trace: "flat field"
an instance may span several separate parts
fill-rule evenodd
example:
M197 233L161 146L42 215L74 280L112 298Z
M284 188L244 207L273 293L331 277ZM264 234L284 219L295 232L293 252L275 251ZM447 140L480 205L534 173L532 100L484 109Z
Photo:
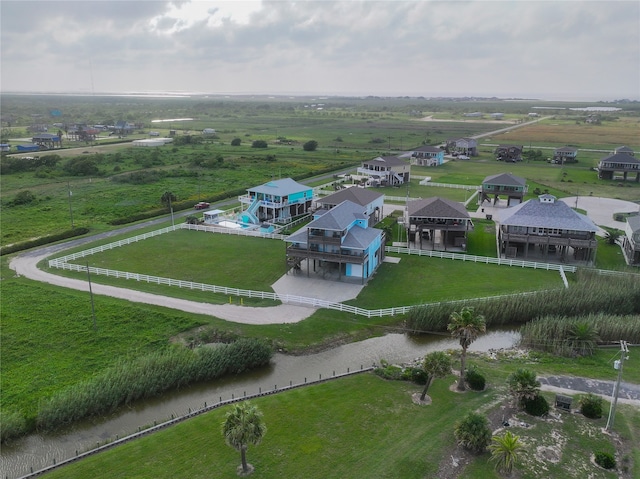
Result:
M488 364L476 360L482 371L495 368L499 370L490 373L489 386L484 392L454 393L447 388L455 380L452 376L436 380L428 392L433 401L430 406L419 406L411 403L411 394L420 392L420 386L403 382L383 380L369 373L252 400L264 414L263 420L268 429L261 444L248 448L247 459L255 468L254 476L263 478L392 477L412 478L439 477L451 473L451 456L465 459L455 475L445 477L498 478L487 453L477 455L463 454L455 448L454 426L466 413L478 410L492 418L492 429L496 429L506 411L499 406L506 405L504 382L507 372L513 365ZM239 453L225 445L220 429L228 407L223 407L165 430L64 467L47 475L51 478L110 477L129 477L134 470L137 477L180 478L233 477L240 460ZM538 478L541 467L549 477L578 478L608 478L614 476L592 464L588 458L594 450L616 451L616 446L608 436L599 433L607 419L589 420L580 415L562 414L553 421L516 413L511 431L520 437L524 445L522 460L515 468L516 474L524 479ZM621 405L617 413L616 430L621 432L622 442L616 445L623 453L618 460L628 468L625 477L632 477L637 469L638 453L626 454L640 435L640 424L633 408ZM557 453L558 461L541 453L548 448ZM543 393L548 401L553 401L553 394ZM530 427L520 427L519 422L526 422Z

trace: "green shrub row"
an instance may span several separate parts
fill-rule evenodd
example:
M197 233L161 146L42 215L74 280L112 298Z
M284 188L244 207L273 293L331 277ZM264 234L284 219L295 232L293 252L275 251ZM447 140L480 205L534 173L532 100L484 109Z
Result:
M412 308L407 315L406 327L415 334L446 331L451 312L466 306L474 307L476 312L484 316L487 326L494 326L525 323L537 318L547 316L566 316L570 317L586 315L593 313L606 313L612 315L631 315L640 313L640 277L633 275L603 277L593 272L580 271L577 283L569 288L557 289L535 293L496 298L464 301L455 305L440 303L433 305L422 305Z
M524 325L520 329L522 346L559 355L570 355L575 347L571 338L572 332L577 325L584 324L592 328L597 337L593 342L600 343L610 343L624 339L631 343L640 343L640 315L617 315L600 313L575 317L557 316L545 316L532 321Z
M3 247L0 251L0 255L4 255L21 251L36 247L79 236L89 233L90 229L85 227L80 227L69 230L67 230L61 233L45 236L31 240L10 245Z
M216 379L228 374L236 374L268 364L272 356L272 348L262 341L254 339L241 339L233 343L220 345L213 347L203 347L192 350L182 347L175 347L162 352L157 352L129 361L124 360L91 379L77 384L40 403L36 424L38 428L44 430L52 430L90 416L109 414L121 406L142 399L156 396L167 390L183 387L194 383Z

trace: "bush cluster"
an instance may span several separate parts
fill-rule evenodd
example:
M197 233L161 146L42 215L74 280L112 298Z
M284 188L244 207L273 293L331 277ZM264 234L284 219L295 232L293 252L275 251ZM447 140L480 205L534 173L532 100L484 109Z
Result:
M607 470L614 469L616 465L615 457L610 453L600 451L595 453L595 463Z
M602 417L603 411L603 400L601 397L594 395L590 393L590 394L581 397L579 403L580 408L580 412L586 417L592 419L598 419Z
M479 372L477 368L472 366L466 371L465 376L465 380L471 389L475 391L481 391L485 389L486 381L485 377Z
M87 417L111 413L119 407L137 400L156 396L168 390L187 386L194 383L215 379L228 374L238 374L248 370L268 364L273 354L272 348L262 341L254 339L241 339L235 342L214 347L203 347L192 350L182 347L174 347L165 351L153 353L130 361L122 361L91 379L77 384L55 395L41 404L36 419L37 427L43 430L52 430Z
M536 394L532 399L526 399L522 400L524 411L533 416L539 417L548 414L549 410L549 404L545 397L540 394Z

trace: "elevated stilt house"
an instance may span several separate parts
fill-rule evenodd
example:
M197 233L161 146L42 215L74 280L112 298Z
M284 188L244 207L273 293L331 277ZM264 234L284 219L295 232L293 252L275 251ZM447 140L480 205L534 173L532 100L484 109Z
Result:
M407 238L422 250L424 246L433 250L439 249L448 250L455 249L459 251L466 251L467 237L467 232L473 229L473 224L465 207L462 203L438 197L408 201L404 222L407 228Z
M526 179L507 173L498 174L487 176L482 183L479 196L481 205L485 201L491 202L493 196L493 204L495 205L500 197L507 196L507 205L510 206L521 203L527 192Z
M250 224L258 224L262 222L266 222L286 224L296 217L306 214L311 211L312 204L314 199L313 188L299 183L290 178L275 180L247 190L247 194L238 198L245 209L240 213L240 218L243 223Z
M545 194L536 198L498 212L494 219L497 223L499 252L502 257L535 260L539 258L543 260L555 259L563 262L570 261L591 264L595 261L597 246L596 232L600 229L588 217L575 211L569 206L552 195Z
M284 240L288 245L286 251L286 259L287 271L300 271L302 262L306 262L306 271L308 276L313 272L321 272L323 278L336 272L339 280L346 278L359 279L362 284L374 273L384 259L384 231L368 226L369 219L362 206L350 201L345 201L329 210L318 210L314 215L314 220L305 227L289 236Z

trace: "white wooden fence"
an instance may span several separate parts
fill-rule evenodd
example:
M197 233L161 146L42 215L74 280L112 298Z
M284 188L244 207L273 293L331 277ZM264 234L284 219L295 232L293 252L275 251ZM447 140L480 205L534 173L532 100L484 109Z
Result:
M450 252L415 249L393 246L386 246L385 251L389 253L405 254L434 257L438 258L458 260L468 262L503 265L515 267L561 271L574 273L577 269L575 266L527 261L471 255Z
M183 223L110 243L47 261L49 267L79 272L88 272L92 274L202 291L226 295L264 299L310 307L336 310L370 318L405 314L417 305L404 306L370 310L349 305L324 300L293 295L283 295L270 292L241 289L143 274L75 264L69 262L94 254L130 244L180 229L184 229L216 233L277 239L284 239L285 235L271 234L213 226L193 225ZM389 253L417 255L479 263L504 265L514 267L541 269L559 271L567 288L569 286L564 272L576 272L577 268L573 266L549 263L542 263L509 259L496 258L439 251L434 251L388 246L384 250ZM434 306L442 304L461 304L475 299L460 300L426 304L421 306ZM479 298L474 300L483 300L538 293L530 292ZM598 274L623 275L631 273L603 270L595 270Z

